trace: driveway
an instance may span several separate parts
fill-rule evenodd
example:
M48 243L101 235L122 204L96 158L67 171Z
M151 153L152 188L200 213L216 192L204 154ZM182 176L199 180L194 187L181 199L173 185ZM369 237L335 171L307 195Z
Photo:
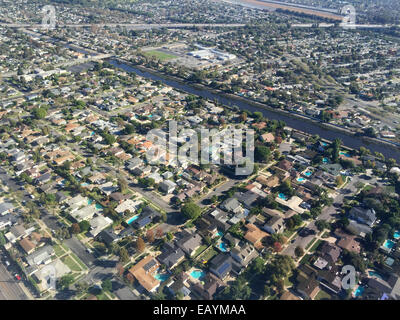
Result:
M86 251L87 248L74 236L73 236L69 239L64 240L64 242L71 250L74 253L82 260L84 264L90 267L95 263L93 262L97 259L92 254Z

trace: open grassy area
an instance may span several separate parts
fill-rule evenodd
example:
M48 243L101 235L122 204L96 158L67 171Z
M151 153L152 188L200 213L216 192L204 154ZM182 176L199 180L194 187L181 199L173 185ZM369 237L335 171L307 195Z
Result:
M165 61L177 58L177 56L165 53L160 51L155 50L151 50L149 51L143 52L143 55L150 57L155 58L161 61Z
M59 257L63 256L66 252L66 250L64 250L64 248L59 245L54 245L53 248L55 252L55 254L58 258Z
M81 268L83 270L87 269L87 266L73 253L69 254L77 261Z
M315 242L312 247L311 246L310 252L314 252L319 246L323 240L319 240Z
M62 258L62 261L73 271L78 271L76 272L82 271L81 267L69 256L65 256L67 257Z
M99 299L97 300L110 300L107 295L103 292L102 292L99 294L95 296Z
M203 245L199 247L196 251L193 257L194 258L195 258L201 254L208 246L207 245Z
M205 260L208 261L214 257L214 256L218 254L216 250L213 249L213 247L209 247L211 248L206 251L208 252L206 252L201 256L201 260Z
M306 254L306 256L305 254L299 262L299 264L306 264L310 259L312 255Z
M314 300L331 300L332 298L330 294L323 290L320 290L318 294L316 296Z

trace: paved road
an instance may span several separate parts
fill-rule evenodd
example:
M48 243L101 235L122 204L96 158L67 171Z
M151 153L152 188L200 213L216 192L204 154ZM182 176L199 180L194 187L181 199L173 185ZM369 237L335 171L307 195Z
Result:
M13 275L10 274L10 273L3 264L0 264L0 300L28 300L28 298L22 289L19 283L17 283Z
M239 184L243 182L242 180L232 180L230 179L224 183L211 192L205 197L198 200L197 203L200 207L206 207L207 205L207 200L211 199L214 195L219 196L220 196L225 192L230 189L237 184Z
M112 282L114 292L113 290L113 293L121 300L140 300L140 297L133 293L131 289L127 286L118 280Z
M85 282L89 284L89 285L100 284L103 280L108 279L112 279L112 281L115 281L114 276L116 272L116 266L119 261L115 259L109 260L96 260L87 275L86 275L78 282ZM117 289L126 286L122 283L119 284L112 287Z

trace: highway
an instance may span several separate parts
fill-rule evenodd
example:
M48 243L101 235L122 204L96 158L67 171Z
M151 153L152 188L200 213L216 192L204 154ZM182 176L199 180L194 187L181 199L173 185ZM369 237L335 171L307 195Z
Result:
M150 29L165 28L181 28L204 27L242 27L246 24L214 24L178 23L151 24L142 24L120 23L100 23L98 24L59 24L55 26L60 28L69 27L71 28L76 27L90 27L94 26L103 27L125 27L134 30ZM0 26L15 28L28 28L41 29L46 28L41 24L25 24L19 23L15 24L11 23L0 23Z

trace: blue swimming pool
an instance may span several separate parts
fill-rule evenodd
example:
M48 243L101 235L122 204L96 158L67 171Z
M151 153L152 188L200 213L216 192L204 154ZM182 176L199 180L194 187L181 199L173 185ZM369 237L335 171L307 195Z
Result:
M397 239L395 240L400 239L400 231L395 231L394 234L394 239Z
M285 194L281 193L279 193L278 196L279 198L286 201L287 200L288 200L287 196Z
M220 231L217 231L216 234L216 236L223 237L224 234Z
M303 174L307 177L309 177L313 174L312 173L311 171L307 171Z
M193 270L190 274L191 277L195 279L200 279L204 277L205 276L205 272L201 270Z
M368 271L369 276L374 277L381 279L383 279L383 277L378 273L374 271Z
M222 252L227 252L228 250L226 244L227 243L221 242L218 247Z
M324 157L322 161L324 164L325 164L329 163L329 159L325 157Z
M128 223L126 224L131 224L132 223L139 218L139 215L136 215L130 218L126 221Z
M363 293L365 289L363 286L358 286L358 287L354 293L354 296L357 297L362 296Z
M390 241L389 239L385 241L383 245L384 247L388 249L392 249L395 245L395 244L391 239Z
M296 179L298 180L296 181L301 182L303 182L307 179L300 177Z
M341 151L343 152L339 152L340 155L344 155L346 157L351 157L349 153L345 152Z
M169 274L165 273L158 273L153 277L156 279L160 281L161 282L163 282L167 280L170 276Z

